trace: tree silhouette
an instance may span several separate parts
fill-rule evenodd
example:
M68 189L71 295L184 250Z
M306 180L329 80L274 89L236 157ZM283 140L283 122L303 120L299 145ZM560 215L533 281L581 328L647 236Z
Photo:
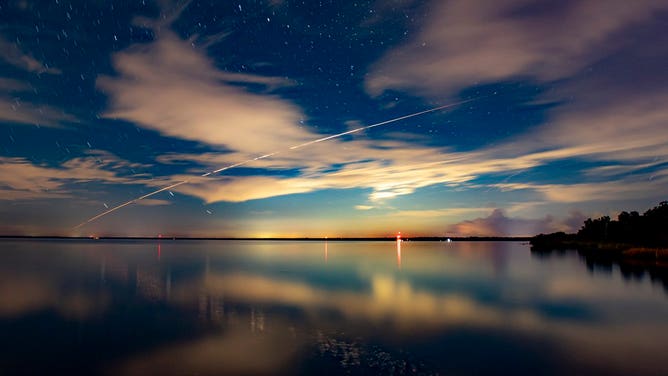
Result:
M626 243L630 244L654 247L663 247L668 246L668 201L662 201L659 205L648 210L642 215L635 211L629 212L624 211L619 214L616 220L611 220L610 216L605 216L594 219L587 219L584 223L583 227L579 230L576 236L578 240L586 241Z

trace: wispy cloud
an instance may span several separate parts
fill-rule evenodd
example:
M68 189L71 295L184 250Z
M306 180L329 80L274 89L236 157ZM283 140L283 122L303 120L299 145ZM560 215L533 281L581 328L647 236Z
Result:
M356 205L353 207L357 210L365 211L368 210L374 209L374 206L368 205Z
M546 202L563 203L613 201L654 197L668 188L668 182L662 179L663 162L668 154L668 132L664 129L668 119L665 67L660 62L668 58L665 38L655 32L668 6L663 1L613 2L582 1L562 3L546 2L529 2L519 0L503 2L463 1L431 2L425 23L411 39L390 51L372 67L366 82L368 92L375 95L387 90L409 91L428 97L451 95L472 85L520 80L550 85L552 90L540 99L562 104L550 110L545 123L496 145L474 151L481 164L470 166L470 155L456 164L477 177L503 170L479 168L494 165L494 161L516 158L511 165L516 168L522 160L529 170L548 167L550 162L578 159L603 163L607 166L567 172L581 177L578 184L543 182L519 175L513 184L493 183L486 185L493 188L529 190L540 193ZM649 167L654 172L638 174ZM627 177L632 171L637 176ZM636 65L629 67L630 59Z
M589 0L563 3L514 1L503 2L463 1L435 2L424 26L411 40L391 51L377 63L367 79L367 89L374 94L389 89L413 91L427 96L452 94L471 85L529 79L551 84L553 90L542 99L565 102L549 113L549 122L488 152L496 156L533 154L541 160L580 157L601 160L647 163L647 159L668 155L668 132L664 130L668 117L665 67L659 62L668 58L668 49L664 47L665 38L651 39L634 29L637 24L649 28L648 35L653 35L651 27L660 22L659 11L668 9L666 2L650 0L629 3L616 1L603 3ZM629 58L638 64L629 70ZM606 65L595 65L602 59L606 59ZM550 154L536 155L545 149Z
M4 37L0 36L0 58L13 66L26 71L41 74L41 73L54 74L62 74L60 70L53 67L49 67L28 54L22 51L17 44L7 41Z
M662 193L668 185L668 182L665 176L659 175L653 178L645 174L642 179L637 177L617 180L587 183L567 184L514 183L494 184L490 186L504 190L530 190L540 192L546 201L561 203L594 202L599 201L618 201L644 198L645 197L660 197Z
M32 91L31 87L27 82L13 78L0 77L0 122L51 127L61 127L63 122L75 122L75 118L61 110L47 104L38 104L26 99L24 94ZM60 71L46 67L28 55L23 54L16 45L7 41L0 36L0 58L17 67L33 73L42 73L59 74Z
M387 214L391 216L415 218L418 217L438 217L443 218L465 216L487 213L494 208L480 207L463 207L459 208L455 207L455 208L428 209L416 210L400 210Z
M0 122L14 123L18 124L38 126L44 126L56 128L63 128L63 122L77 122L76 118L56 108L46 105L41 105L23 101L18 98L13 98L3 97L0 92Z
M219 149L220 153L175 153L158 156L159 163L196 162L201 169L164 177L165 182L191 181L174 189L210 203L222 201L237 202L330 189L368 189L370 205L357 205L356 210L366 210L392 198L412 194L422 187L441 185L459 189L480 188L479 178L541 168L554 161L583 157L614 164L644 165L648 159L668 154L668 133L661 130L668 117L663 105L668 98L659 88L628 98L626 86L607 91L607 101L598 103L595 92L610 86L593 75L569 81L606 54L628 47L627 42L613 38L619 31L652 18L653 11L666 5L658 1L639 1L624 11L599 12L604 5L594 1L573 2L554 9L551 4L516 1L493 3L454 1L435 4L426 24L409 42L391 51L374 66L365 85L372 95L389 89L411 91L427 96L452 94L475 83L486 83L527 78L540 82L562 81L548 99L578 98L549 112L550 122L500 144L466 152L421 145L418 139L395 141L370 141L359 135L347 140L332 140L293 152L285 150L290 146L322 137L303 124L304 114L298 106L277 95L274 89L294 83L282 78L220 71L204 51L170 31L167 26L185 8L177 7L176 15L148 26L159 30L153 42L134 46L113 56L113 65L118 75L100 77L96 85L110 97L110 107L103 116L127 120L170 137L194 141ZM647 191L666 188L664 179L623 184L605 182L590 175L591 180L575 184L545 184L520 176L513 182L486 183L485 187L503 190L528 190L538 193L546 203L569 203L646 196ZM199 179L194 176L276 150L282 153L245 166L257 169L242 176ZM404 216L437 217L451 215L453 209L402 211ZM494 219L508 219L508 227L524 231L532 225L497 214ZM564 228L550 219L531 222L537 228ZM479 208L461 208L479 216ZM479 228L490 221L471 224ZM266 176L267 169L280 173ZM602 14L592 22L591 14Z
M512 0L500 2L456 0L444 2L434 1L428 6L429 14L424 25L409 41L386 54L375 66L367 80L366 87L371 94L378 94L387 89L408 89L431 95L441 96L445 93L452 93L473 83L489 83L515 78L531 77L542 81L551 81L569 76L625 43L616 33L624 28L641 23L653 17L655 11L668 7L663 0L642 0L631 3L619 0L604 2L593 0L562 2Z
M376 202L412 193L421 188L437 184L458 186L471 181L483 174L520 170L536 165L534 158L516 158L494 159L479 153L458 153L443 149L428 147L393 141L377 142L366 140L354 140L346 142L319 143L317 147L300 149L299 152L281 154L255 162L251 167L258 168L257 176L239 176L215 179L199 179L188 185L180 186L177 190L202 198L208 202L223 201L242 201L298 193L310 192L323 189L347 189L356 188L371 189L369 200ZM197 161L213 169L243 160L243 155L233 154L191 154L167 155L160 162L179 160ZM265 169L281 170L298 169L302 172L296 177L274 176L261 176ZM183 180L189 177L184 175L174 178Z
M372 188L370 199L376 201L412 193L418 188L434 184L466 182L485 172L504 171L529 167L534 162L509 158L502 160L482 160L475 154L456 154L443 149L425 147L405 142L372 142L357 138L347 142L333 140L294 152L286 151L289 146L322 137L301 126L302 113L296 106L269 93L257 94L227 82L273 85L291 84L276 78L220 72L204 54L176 36L163 30L158 39L148 45L136 46L115 56L113 64L121 75L114 77L101 77L97 85L111 96L111 108L104 116L128 120L170 136L194 141L220 148L225 154L181 154L165 155L157 160L167 163L180 160L198 161L211 170L272 151L283 151L279 155L248 165L262 169L300 169L301 175L291 178L285 177L251 176L215 180L201 179L177 188L180 192L202 198L207 202L226 201L243 201L332 188ZM172 176L176 180L190 178L186 176ZM331 171L334 164L344 165Z
M134 168L139 168L143 165L128 162L104 151L93 151L87 156L74 158L66 161L59 167L54 167L36 164L24 158L14 158L0 157L0 200L21 200L51 198L74 198L70 184L77 184L89 182L126 183L160 184L160 181L154 181L145 177L141 178L134 176L120 176L119 173Z

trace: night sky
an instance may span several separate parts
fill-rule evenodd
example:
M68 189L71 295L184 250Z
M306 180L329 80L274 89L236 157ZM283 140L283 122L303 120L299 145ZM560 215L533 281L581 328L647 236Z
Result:
M33 235L201 236L278 237L391 236L399 231L408 236L532 235L541 232L578 230L585 218L633 210L643 211L666 199L668 188L668 2L647 0L487 1L468 0L288 1L11 1L0 1L0 234ZM368 125L467 100L458 105L291 150L290 147ZM74 226L117 205L184 180L190 181L119 209L74 230ZM280 153L202 178L205 173L274 152Z

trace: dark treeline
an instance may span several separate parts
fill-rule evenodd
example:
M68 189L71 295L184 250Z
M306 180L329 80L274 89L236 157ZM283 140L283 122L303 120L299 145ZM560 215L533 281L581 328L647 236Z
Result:
M668 201L663 201L657 206L648 210L642 215L635 211L629 212L623 211L617 216L617 220L613 220L609 217L605 216L595 219L588 219L584 222L584 226L580 229L576 235L578 239L589 241L595 241L625 243L641 246L654 247L664 247L668 246Z
M593 219L589 218L584 223L583 227L575 234L556 233L547 235L538 235L532 239L532 244L536 245L560 243L581 242L606 243L616 243L647 247L668 247L668 201L663 201L657 206L648 210L642 215L635 211L629 212L623 211L618 215L616 221L608 216Z

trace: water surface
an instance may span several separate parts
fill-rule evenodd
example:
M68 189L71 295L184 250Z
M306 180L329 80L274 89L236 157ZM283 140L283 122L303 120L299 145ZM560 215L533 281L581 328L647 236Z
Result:
M574 252L532 255L527 244L508 242L399 242L185 241L104 241L2 240L0 248L0 374L71 373L121 375L172 374L366 374L559 374L668 375L668 296L660 265L647 271L642 267L588 262Z

